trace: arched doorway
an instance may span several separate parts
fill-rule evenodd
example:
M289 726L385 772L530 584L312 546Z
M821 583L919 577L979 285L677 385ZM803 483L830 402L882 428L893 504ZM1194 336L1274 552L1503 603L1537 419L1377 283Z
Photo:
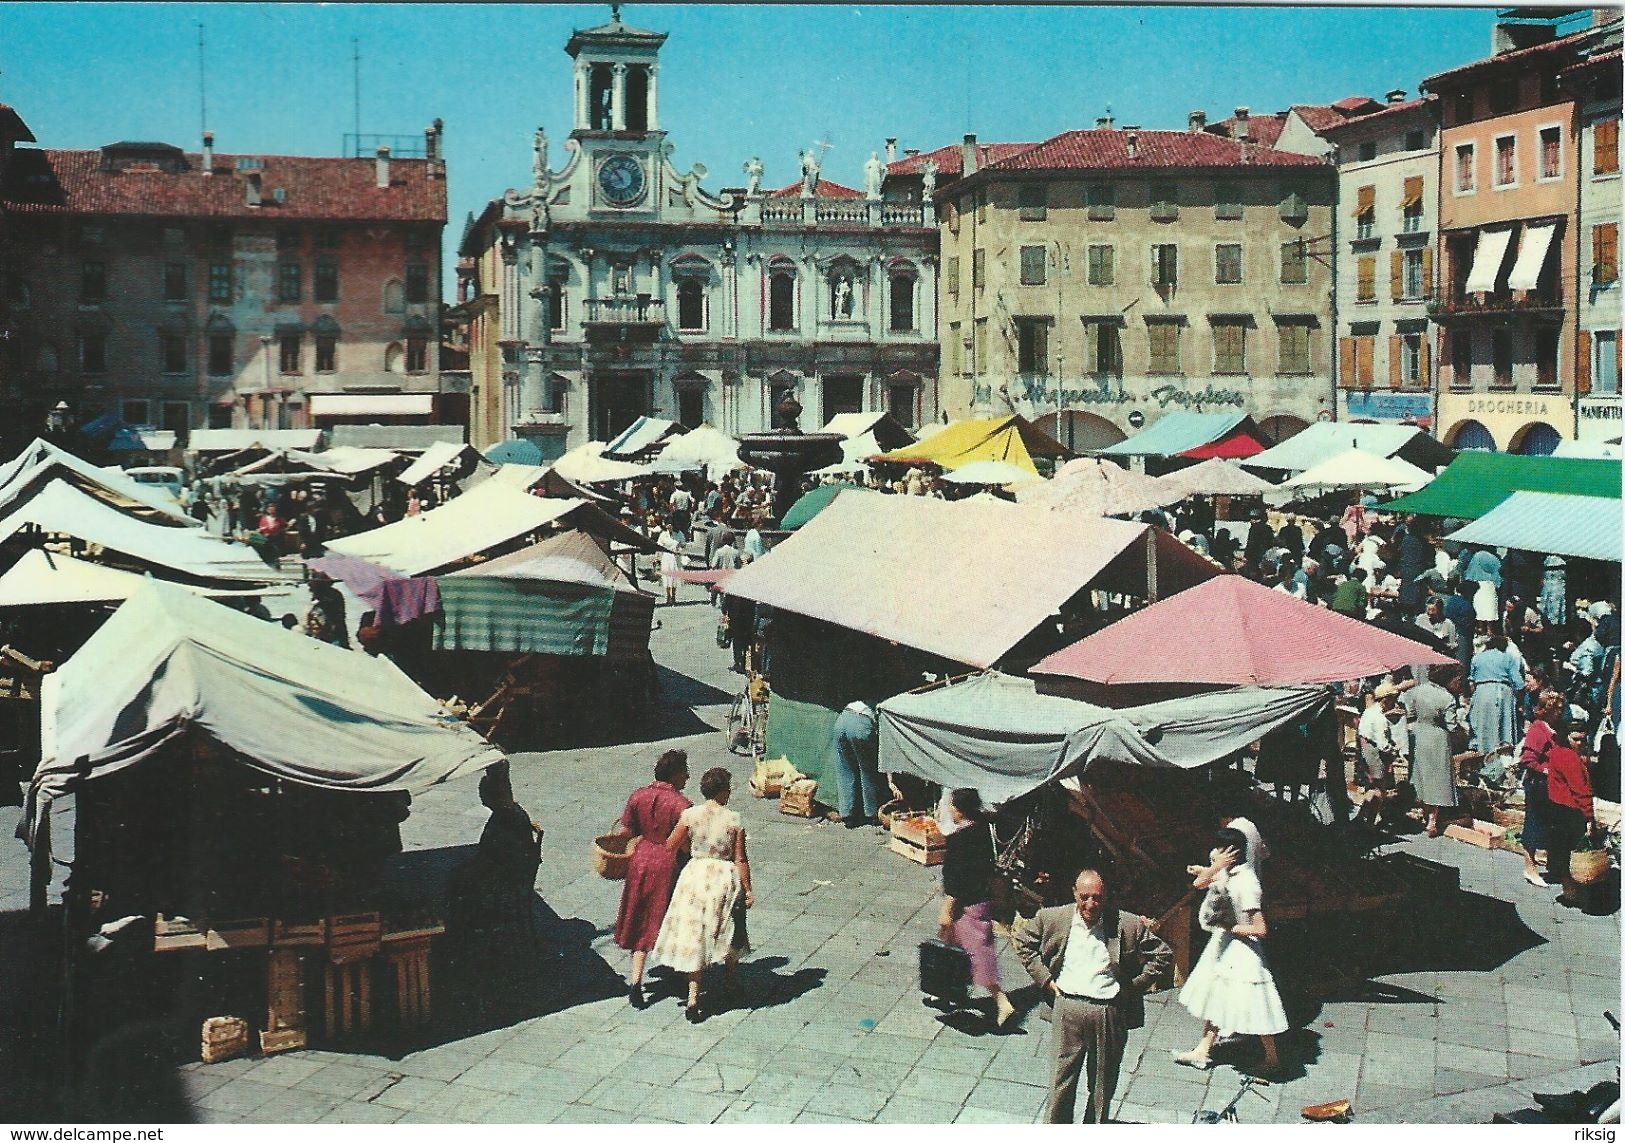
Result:
M1068 410L1059 414L1050 413L1036 419L1034 423L1037 428L1053 437L1069 450L1075 452L1084 452L1102 449L1126 439L1126 434L1112 422L1096 414L1083 411Z
M1498 451L1493 435L1479 422L1469 419L1458 423L1447 436L1447 443L1456 450Z
M1307 421L1295 415L1282 414L1263 418L1257 422L1260 433L1265 443L1272 446L1280 443L1309 427Z
M1519 455L1530 456L1549 456L1555 451L1562 438L1553 427L1543 422L1535 422L1522 429L1514 437L1509 451Z

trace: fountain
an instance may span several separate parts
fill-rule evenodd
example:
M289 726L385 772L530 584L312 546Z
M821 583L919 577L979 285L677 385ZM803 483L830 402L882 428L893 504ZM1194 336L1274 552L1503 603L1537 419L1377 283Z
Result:
M754 467L775 474L773 513L775 522L782 520L799 495L799 478L808 472L842 460L841 436L833 433L802 433L798 421L802 408L789 389L773 409L773 430L763 433L746 435L740 439L739 457Z

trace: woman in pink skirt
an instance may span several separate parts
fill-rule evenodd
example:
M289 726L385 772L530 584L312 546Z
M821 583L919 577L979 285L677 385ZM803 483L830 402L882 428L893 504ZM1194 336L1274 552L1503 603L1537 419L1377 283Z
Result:
M691 801L680 792L688 779L686 751L674 750L663 753L655 764L654 783L632 792L620 821L621 831L637 839L631 854L614 931L616 945L631 952L630 1003L639 1009L646 1006L642 985L647 955L653 948L670 902L676 877L676 855L666 844L682 813L691 807Z
M950 812L956 827L948 836L942 869L944 898L939 918L940 939L963 948L969 954L973 983L991 993L997 1025L1003 1027L1015 1012L1001 986L993 937L991 892L997 874L994 863L994 846L990 823L986 820L978 790L968 788L954 789L950 797Z

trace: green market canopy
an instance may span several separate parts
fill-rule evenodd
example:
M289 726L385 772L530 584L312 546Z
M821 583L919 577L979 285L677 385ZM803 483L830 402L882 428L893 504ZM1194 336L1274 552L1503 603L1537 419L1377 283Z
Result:
M1381 511L1471 519L1482 517L1517 491L1544 492L1619 500L1621 496L1621 464L1618 460L1557 458L1471 451L1460 453L1440 475L1417 492L1382 505Z
M838 482L833 484L818 485L801 496L786 513L779 526L782 530L793 531L803 526L828 507L839 493L846 490L864 491L859 485L849 482Z

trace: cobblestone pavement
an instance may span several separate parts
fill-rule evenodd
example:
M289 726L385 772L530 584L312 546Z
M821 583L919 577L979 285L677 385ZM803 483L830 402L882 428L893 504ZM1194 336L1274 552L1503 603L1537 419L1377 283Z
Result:
M716 613L687 587L678 606L658 609L655 642L666 706L649 742L514 757L517 800L549 830L538 885L543 921L535 947L512 943L475 985L437 984L438 1041L401 1056L312 1050L214 1065L187 1064L174 1077L193 1118L209 1122L597 1122L1030 1123L1042 1118L1048 1078L1048 1027L1031 991L1015 995L1027 1008L1012 1034L990 1035L979 1020L947 1017L923 1004L916 987L916 945L934 934L938 876L887 851L880 833L784 817L746 792L747 765L726 752L720 727L740 681L712 640ZM1615 1072L1620 1046L1601 1013L1620 1010L1619 921L1567 912L1523 883L1515 856L1412 836L1404 849L1461 868L1463 889L1507 903L1493 917L1533 931L1492 968L1463 949L1460 965L1381 977L1303 1008L1304 1024L1283 1042L1289 1077L1239 1108L1243 1122L1296 1122L1302 1105L1350 1096L1360 1122L1486 1122L1496 1112L1530 1105L1529 1092L1586 1086ZM740 1005L695 1026L684 1022L675 981L647 1011L630 1008L623 992L627 958L609 939L620 886L594 876L588 858L590 839L608 828L630 790L648 781L655 756L668 744L687 748L695 777L712 764L731 767L749 837L756 894ZM1220 1106L1235 1092L1239 1073L1230 1065L1202 1074L1175 1067L1170 1054L1195 1042L1195 1021L1166 993L1149 998L1147 1026L1131 1037L1115 1112L1125 1122L1187 1122L1198 1108ZM484 822L471 779L416 798L405 836L416 876L439 877L466 854ZM1006 983L1027 983L1007 945L1001 952ZM24 884L14 852L5 860L8 892ZM13 910L27 903L13 890L0 903Z

